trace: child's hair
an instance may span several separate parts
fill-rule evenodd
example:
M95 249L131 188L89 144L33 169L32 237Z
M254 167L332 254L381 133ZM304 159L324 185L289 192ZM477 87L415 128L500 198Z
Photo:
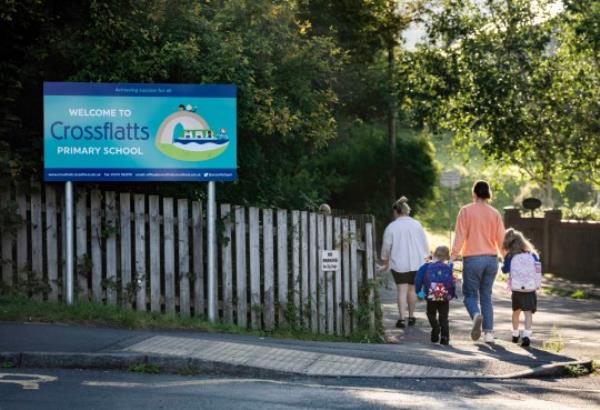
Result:
M445 261L449 260L450 256L450 251L448 247L446 246L438 246L435 250L433 254L433 256L436 260L441 261Z
M408 204L408 199L404 196L403 196L396 201L395 201L392 207L399 215L403 215L407 216L410 214L411 210L410 206Z
M506 231L503 243L503 248L512 254L527 252L536 252L535 248L527 238L520 231L510 228Z
M472 188L472 191L478 198L482 199L486 199L490 200L492 197L492 192L490 186L488 182L484 180L479 180L474 183L474 184Z

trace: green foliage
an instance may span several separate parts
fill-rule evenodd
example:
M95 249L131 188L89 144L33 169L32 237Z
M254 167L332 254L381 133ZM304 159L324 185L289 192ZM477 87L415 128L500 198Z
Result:
M421 54L422 67L434 68L425 75L425 80L432 77L434 81L425 82L425 90L429 92L438 91L441 96L432 107L424 106L428 122L452 131L457 146L467 147L478 146L489 159L516 165L540 185L546 184L545 195L547 204L551 204L552 184L562 189L569 179L576 177L596 182L600 165L597 153L600 148L597 136L599 112L600 80L593 49L576 47L578 37L565 14L553 15L543 13L551 7L549 1L533 2L522 0L507 2L495 0L482 5L472 1L458 2L440 2L440 8L432 15L428 33L436 45Z
M128 371L137 373L150 374L157 374L161 372L161 368L160 367L153 364L145 363L137 363L129 366Z

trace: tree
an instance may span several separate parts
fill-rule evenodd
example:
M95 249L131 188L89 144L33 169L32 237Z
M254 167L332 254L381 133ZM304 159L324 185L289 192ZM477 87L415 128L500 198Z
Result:
M457 2L443 1L438 4L441 11L433 13L428 29L432 45L425 53L442 63L445 71L440 77L444 96L443 102L432 110L440 128L452 131L457 145L467 146L478 145L489 159L517 165L535 181L545 188L544 202L546 206L552 206L552 187L578 176L585 170L585 178L597 180L600 167L598 129L600 86L598 71L594 65L594 53L588 48L583 51L575 51L574 46L578 42L577 35L564 14L553 15L547 12L553 2L547 1L510 0L506 1L488 0L484 7L473 1Z

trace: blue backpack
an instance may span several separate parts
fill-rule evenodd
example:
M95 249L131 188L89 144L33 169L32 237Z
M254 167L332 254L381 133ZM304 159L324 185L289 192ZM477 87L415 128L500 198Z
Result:
M423 278L423 285L425 289L425 299L432 301L448 301L455 297L455 289L452 265L438 262L429 264Z

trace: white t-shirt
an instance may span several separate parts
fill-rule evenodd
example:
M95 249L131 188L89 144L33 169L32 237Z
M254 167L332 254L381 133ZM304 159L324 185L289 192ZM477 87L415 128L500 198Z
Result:
M426 235L420 223L414 219L408 216L401 216L387 226L384 233L381 255L382 259L389 259L391 269L397 272L403 272L417 271L421 265L425 262L425 257L429 255L429 249Z

